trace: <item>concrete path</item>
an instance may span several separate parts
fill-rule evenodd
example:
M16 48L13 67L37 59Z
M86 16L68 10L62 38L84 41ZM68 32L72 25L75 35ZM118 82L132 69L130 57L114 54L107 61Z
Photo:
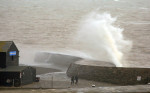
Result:
M105 92L109 93L114 92L150 92L150 85L144 85L124 86L120 86L107 83L91 81L80 79L78 85L71 85L70 82L70 78L66 76L65 72L54 72L56 73L51 73L40 75L38 76L41 78L40 82L38 82L31 84L16 88L12 87L8 88L0 88L0 93L19 93L23 92L24 93L94 93L92 92L96 93ZM94 85L97 87L92 87L92 85Z
M62 89L67 88L79 88L92 87L92 85L95 85L96 87L105 86L115 86L115 85L107 83L101 82L90 81L81 79L80 78L78 84L75 84L71 85L71 81L70 77L67 77L65 72L53 72L55 73L50 73L39 75L37 76L40 77L40 82L27 85L21 87L24 88L60 88L60 89L64 88Z
M88 88L76 88L60 89L6 89L0 90L0 93L22 93L20 92L25 93L113 93L111 92L115 93L117 92L130 93L128 92L133 93L137 92L141 93L145 92L150 93L150 86L148 85L138 85L136 86L114 86L104 87Z

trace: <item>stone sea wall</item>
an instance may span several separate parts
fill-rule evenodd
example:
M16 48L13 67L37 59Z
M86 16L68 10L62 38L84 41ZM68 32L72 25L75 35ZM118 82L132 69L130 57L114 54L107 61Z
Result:
M122 85L126 85L143 84L147 84L149 82L150 78L150 68L135 68L119 67L112 67L114 66L110 67L104 66L89 65L83 64L79 62L77 62L70 64L70 65L66 73L67 73L68 76L77 75L78 75L79 78L90 80L102 82L106 82L116 84Z

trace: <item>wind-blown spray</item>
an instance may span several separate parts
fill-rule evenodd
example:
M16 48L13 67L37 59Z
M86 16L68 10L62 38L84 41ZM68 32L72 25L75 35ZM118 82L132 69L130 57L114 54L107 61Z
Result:
M80 45L80 50L93 58L97 60L103 61L112 62L118 67L122 67L123 66L121 62L123 57L124 52L126 52L130 50L131 46L131 42L126 40L124 40L123 33L122 35L123 29L113 26L113 24L116 20L116 18L112 18L110 14L107 13L99 14L95 12L93 12L88 15L87 15L85 19L81 21L78 33L76 38Z

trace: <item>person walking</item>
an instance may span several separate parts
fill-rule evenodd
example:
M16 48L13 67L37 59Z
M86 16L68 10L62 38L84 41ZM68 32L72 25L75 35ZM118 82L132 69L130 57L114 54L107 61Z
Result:
M78 84L78 75L76 75L75 78L75 84Z
M71 85L75 84L74 83L74 81L75 77L73 76L71 76Z

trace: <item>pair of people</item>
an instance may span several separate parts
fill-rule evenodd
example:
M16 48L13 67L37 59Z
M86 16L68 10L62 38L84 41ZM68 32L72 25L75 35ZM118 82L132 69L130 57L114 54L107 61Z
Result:
M75 84L73 83L78 84L78 76L76 75L77 76L72 76L71 79L71 85ZM74 83L74 81L75 81L75 82Z

